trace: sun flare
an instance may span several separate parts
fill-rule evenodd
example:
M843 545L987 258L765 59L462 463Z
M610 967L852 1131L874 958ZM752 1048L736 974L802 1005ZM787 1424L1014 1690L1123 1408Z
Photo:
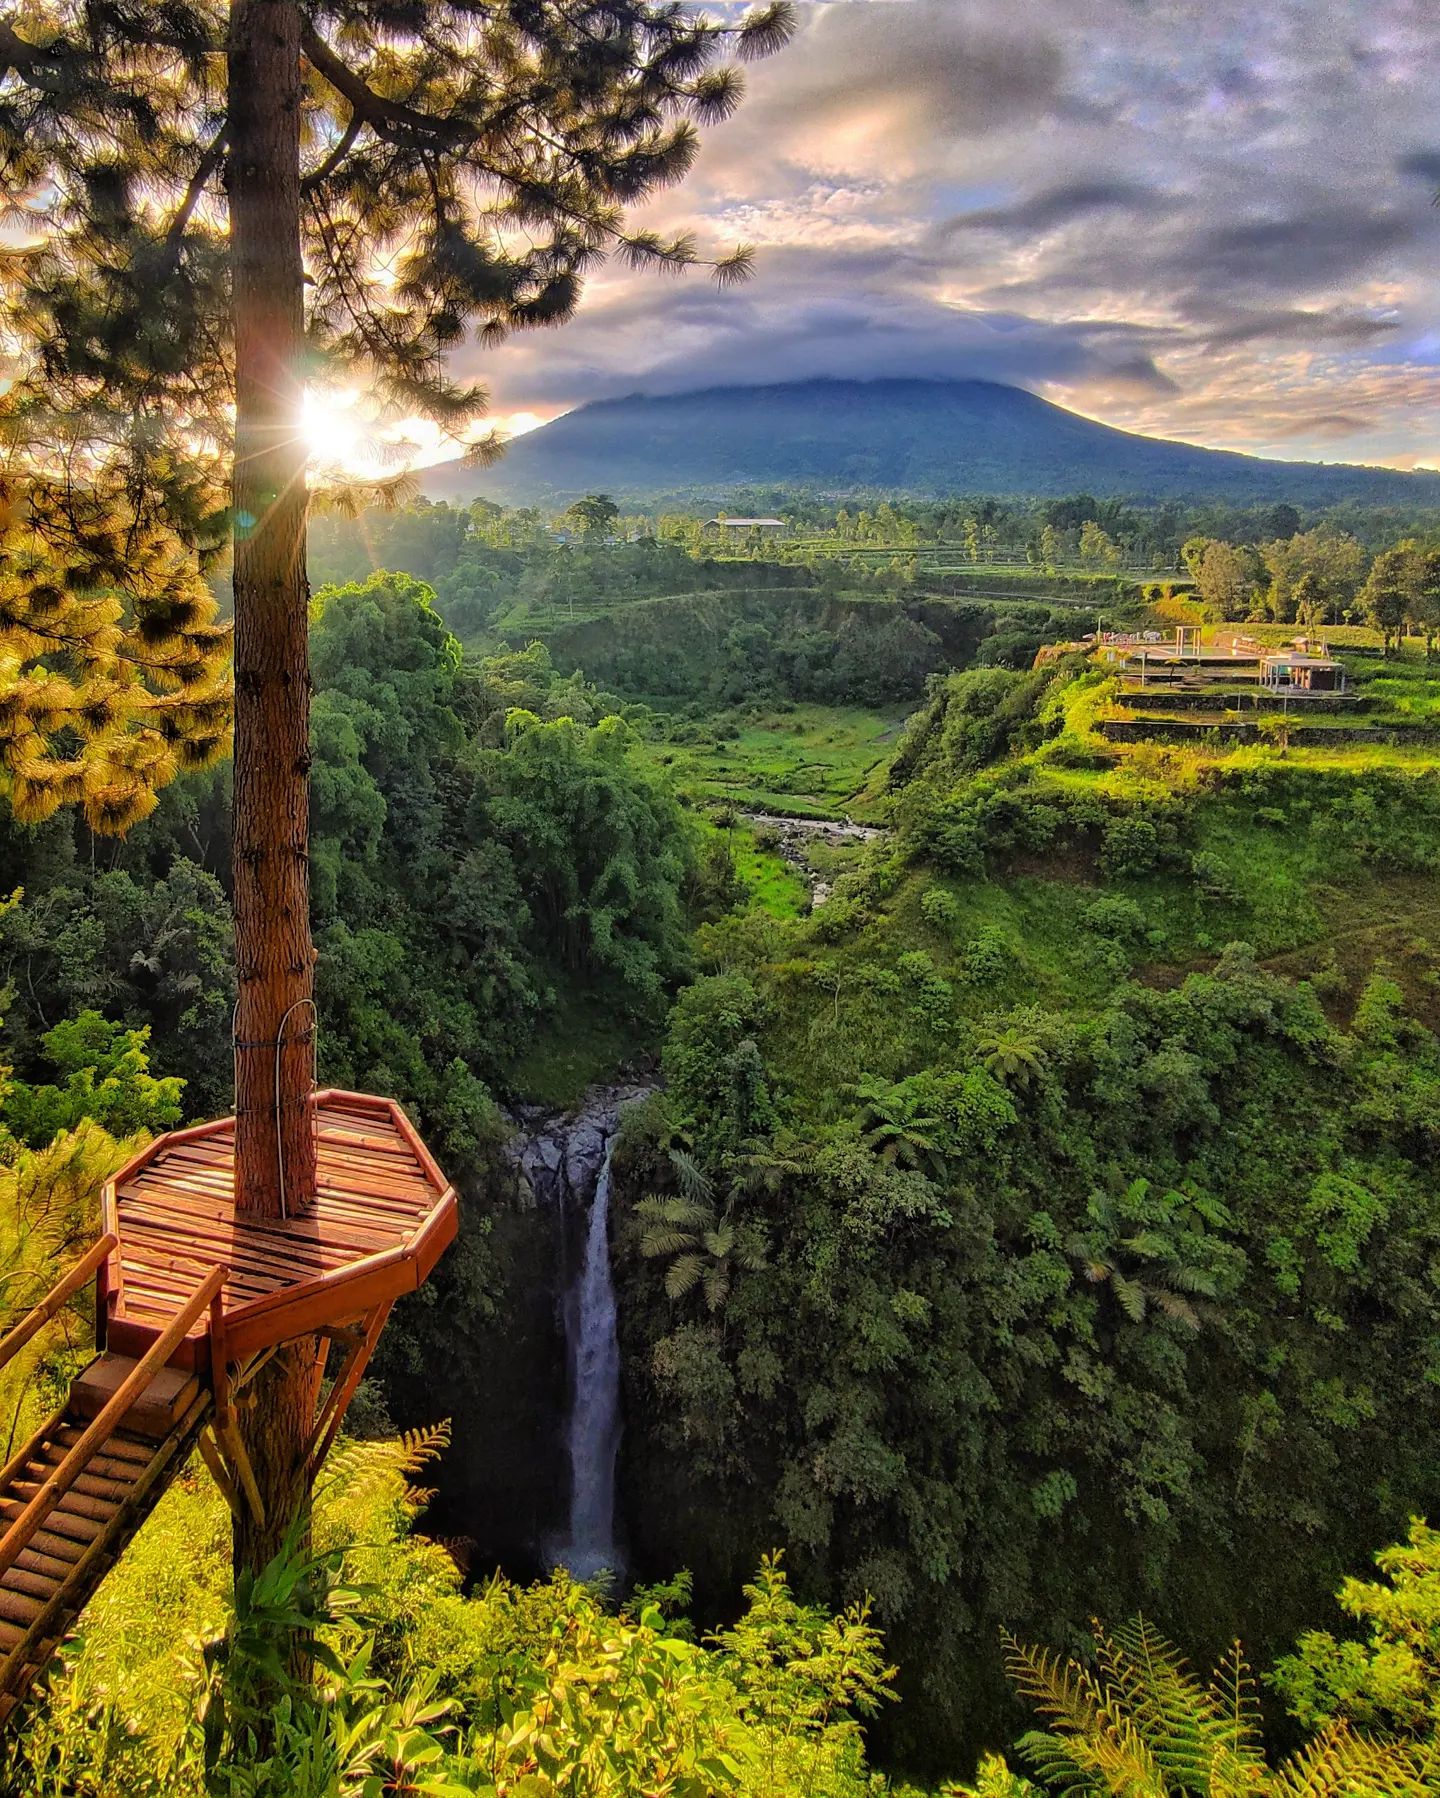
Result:
M357 411L360 396L357 390L312 389L306 391L303 402L302 429L312 468L356 472L361 465L374 459L369 433Z

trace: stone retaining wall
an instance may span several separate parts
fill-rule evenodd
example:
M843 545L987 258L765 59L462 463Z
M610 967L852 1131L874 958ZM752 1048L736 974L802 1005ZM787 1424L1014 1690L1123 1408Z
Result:
M1110 741L1125 742L1149 741L1179 745L1201 741L1213 734L1222 742L1256 742L1268 740L1255 723L1237 721L1213 723L1176 719L1129 719L1103 721L1099 726L1100 734ZM1367 743L1400 746L1410 744L1440 743L1440 727L1422 726L1306 728L1303 723L1289 724L1289 743L1313 746L1348 743Z
M1181 710L1228 710L1240 716L1257 709L1248 695L1238 701L1235 695L1206 694L1202 691L1170 691L1162 685L1151 690L1118 694L1114 702L1128 710L1141 710L1154 705ZM1292 699L1293 717L1302 720L1304 715L1352 713L1358 715L1374 710L1377 702L1373 698L1336 694L1319 694L1305 699ZM1260 711L1274 711L1281 703L1279 697L1261 692Z

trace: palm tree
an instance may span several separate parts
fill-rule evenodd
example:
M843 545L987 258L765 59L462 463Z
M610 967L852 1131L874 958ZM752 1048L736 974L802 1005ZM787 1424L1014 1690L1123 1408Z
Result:
M1409 1744L1367 1739L1341 1723L1333 1723L1276 1768L1269 1765L1261 1743L1255 1683L1237 1644L1208 1682L1202 1682L1144 1618L1107 1632L1096 1626L1094 1667L1004 1637L1007 1671L1017 1690L1041 1712L1049 1724L1022 1737L1020 1749L1047 1791L1125 1798L1171 1798L1172 1793L1208 1798L1419 1798L1428 1790L1418 1756Z
M850 1090L862 1101L861 1126L863 1143L887 1163L906 1168L922 1168L937 1175L944 1175L946 1120L936 1111L932 1094L912 1078L892 1084L869 1077L855 1084Z
M681 1194L644 1197L634 1209L642 1228L640 1251L647 1259L669 1259L664 1286L668 1298L677 1302L699 1288L710 1315L718 1314L728 1300L735 1270L754 1271L766 1265L763 1250L749 1234L738 1229L727 1212L719 1217L711 1200Z

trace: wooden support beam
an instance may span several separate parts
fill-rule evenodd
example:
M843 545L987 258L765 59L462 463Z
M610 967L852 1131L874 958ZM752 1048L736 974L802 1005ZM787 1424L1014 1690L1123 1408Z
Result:
M211 1431L207 1427L199 1436L198 1445L201 1457L235 1518L239 1519L242 1514L242 1500L233 1482Z
M95 1273L118 1244L118 1237L111 1232L99 1238L86 1253L32 1310L0 1340L0 1367L4 1366L32 1339L44 1324L54 1317Z
M249 1457L237 1424L229 1367L228 1338L221 1293L218 1289L211 1300L210 1340L211 1374L215 1406L211 1429L218 1450L230 1479L229 1491L222 1482L221 1489L229 1498L238 1486L257 1524L264 1527L265 1509Z
M309 1402L312 1413L319 1404L330 1347L329 1332L321 1332L314 1340L314 1346L310 1377L310 1397Z
M359 1326L337 1324L324 1326L317 1334L349 1351L364 1341L364 1330L363 1323Z
M252 1356L238 1368L231 1381L231 1389L233 1393L240 1393L249 1385L263 1368L279 1351L280 1344L274 1344Z
M345 1411L359 1383L394 1302L387 1301L373 1310L368 1316L363 1339L353 1347L338 1371L325 1405L317 1419L307 1456L308 1474L313 1479L333 1443Z
M74 1484L95 1452L123 1423L126 1415L173 1353L227 1279L229 1270L216 1266L153 1344L14 1521L0 1540L0 1578L11 1569L45 1521Z
M263 1528L265 1519L265 1509L249 1457L232 1413L227 1425L221 1427L217 1420L215 1431L218 1441L228 1457L227 1465L232 1468L257 1524Z

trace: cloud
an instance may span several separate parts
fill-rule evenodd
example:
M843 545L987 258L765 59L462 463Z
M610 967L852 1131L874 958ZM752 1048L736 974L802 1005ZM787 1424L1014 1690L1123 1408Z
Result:
M1351 437L1372 427L1375 422L1374 418L1359 413L1332 412L1311 414L1292 419L1277 427L1276 434L1285 439L1303 438L1336 440Z
M1396 167L1403 176L1426 183L1434 187L1440 187L1440 148L1410 152L1397 159Z
M1214 227L1196 237L1184 256L1170 256L1169 267L1186 266L1194 277L1229 289L1294 293L1323 289L1385 266L1392 252L1420 240L1427 222L1400 208L1371 209L1359 204L1329 204L1304 211Z
M1162 191L1133 180L1097 178L1070 182L1041 191L1014 205L981 208L946 221L941 230L948 235L967 230L983 229L1007 232L1042 233L1102 212L1119 211L1140 215L1163 208L1167 202Z
M1012 381L1125 427L1277 453L1432 459L1440 428L1440 215L1426 190L1440 188L1440 72L1430 20L1406 0L1197 0L843 0L806 6L792 47L748 71L749 95L734 119L708 133L690 178L647 209L659 226L693 225L708 251L746 240L758 246L758 277L747 290L717 293L697 271L677 284L607 270L567 328L458 359L492 386L498 409L548 414L598 396L819 375L973 377Z
M817 172L863 174L879 166L892 174L924 168L936 150L1044 114L1060 94L1065 62L1061 40L1042 8L1023 0L1009 7L942 0L905 0L898 4L842 2L804 7L802 31L787 52L758 66L748 75L749 96L737 125L717 134L709 159L710 172L773 169L779 160Z
M1400 328L1398 316L1373 314L1338 306L1323 309L1283 306L1266 309L1240 306L1212 295L1190 313L1204 324L1203 341L1214 350L1250 345L1295 343L1317 345L1340 343L1362 345L1395 335Z

